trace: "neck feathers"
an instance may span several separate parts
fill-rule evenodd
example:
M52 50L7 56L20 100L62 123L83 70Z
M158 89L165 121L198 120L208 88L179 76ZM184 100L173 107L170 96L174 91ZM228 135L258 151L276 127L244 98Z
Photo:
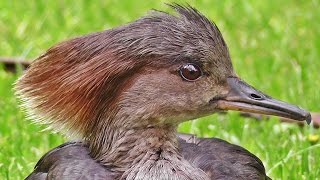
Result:
M111 168L114 171L118 173L120 179L159 179L159 177L163 177L163 179L197 179L202 180L208 179L207 175L201 170L192 166L190 163L183 159L183 158L179 152L177 138L176 140L175 126L170 126L164 127L125 130L121 132L113 132L113 135L109 134L108 137L112 137L109 145L103 145L103 147L109 147L100 149L98 153L93 156L104 165ZM97 145L91 144L90 148L93 148ZM90 151L94 153L94 150Z

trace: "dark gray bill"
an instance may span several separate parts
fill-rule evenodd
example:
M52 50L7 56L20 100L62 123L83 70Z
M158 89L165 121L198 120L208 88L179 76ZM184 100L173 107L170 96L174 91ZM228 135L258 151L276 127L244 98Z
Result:
M311 122L311 117L310 113L302 109L297 106L293 105L274 99L269 96L264 94L238 78L234 77L230 77L227 81L229 88L229 93L224 97L216 100L217 108L223 110L232 110L262 114L278 116L294 120L301 121L305 120L309 125Z

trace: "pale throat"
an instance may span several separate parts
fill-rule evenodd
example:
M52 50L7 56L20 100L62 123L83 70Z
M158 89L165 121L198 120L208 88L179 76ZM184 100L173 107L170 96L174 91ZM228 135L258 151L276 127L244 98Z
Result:
M167 125L165 126L129 129L121 129L109 130L113 134L108 134L108 138L100 142L100 150L95 149L96 154L92 156L102 164L109 168L116 173L118 173L119 179L155 179L158 177L168 176L164 179L169 179L176 178L181 179L185 178L198 179L207 179L206 174L201 170L193 166L182 157L179 151L178 143L176 133L176 125Z

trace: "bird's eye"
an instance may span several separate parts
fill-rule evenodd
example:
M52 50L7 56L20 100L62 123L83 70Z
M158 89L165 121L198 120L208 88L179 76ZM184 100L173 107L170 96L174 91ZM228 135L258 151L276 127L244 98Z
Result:
M200 67L194 64L184 64L186 65L181 66L179 72L182 78L188 81L194 81L198 79L202 76L202 72Z

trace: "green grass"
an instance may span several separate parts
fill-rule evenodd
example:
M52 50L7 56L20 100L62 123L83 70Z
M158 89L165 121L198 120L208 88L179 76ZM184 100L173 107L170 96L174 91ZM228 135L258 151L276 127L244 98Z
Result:
M228 44L236 72L245 80L256 87L272 96L298 105L312 111L320 111L320 83L319 79L320 61L320 25L319 0L307 1L274 0L268 1L230 1L210 0L194 1L188 3L196 7L218 25ZM51 46L60 41L73 37L117 26L133 20L145 14L150 9L170 10L163 2L153 1L89 1L61 1L5 1L0 1L0 56L17 56L32 59L38 56ZM180 127L180 131L194 133L200 136L210 137L215 136L243 146L251 151L264 161L268 174L274 179L320 179L320 143L308 140L308 135L320 135L320 131L307 127L299 127L295 125L279 123L277 118L259 122L251 119L241 117L236 113L230 113L226 116L214 115L194 121L187 122ZM31 172L38 159L48 150L66 141L62 136L41 131L44 128L26 121L23 112L19 111L18 104L12 91L12 83L16 80L17 75L6 73L0 68L0 179L21 179Z

